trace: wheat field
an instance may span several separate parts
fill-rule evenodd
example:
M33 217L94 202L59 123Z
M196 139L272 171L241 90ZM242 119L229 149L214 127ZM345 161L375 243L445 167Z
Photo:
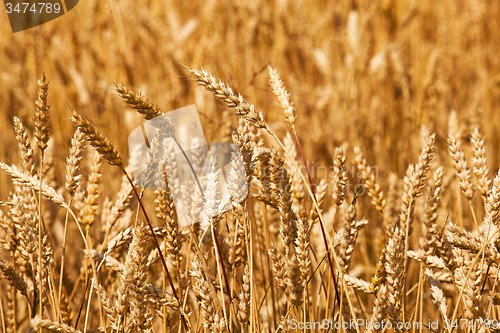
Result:
M481 0L407 1L385 0L314 1L296 0L244 1L86 0L62 17L35 28L13 34L3 11L0 26L0 325L3 332L310 332L499 332L500 313L499 279L500 251L500 2ZM218 216L220 185L215 178L206 182L198 195L184 195L200 205L201 222L182 227L174 201L183 186L144 190L133 177L134 157L128 146L128 135L146 121L195 103L207 142L233 142L228 186L230 206ZM150 168L156 153L152 146L144 163ZM168 183L166 166L155 175ZM169 130L177 136L183 130L172 125Z

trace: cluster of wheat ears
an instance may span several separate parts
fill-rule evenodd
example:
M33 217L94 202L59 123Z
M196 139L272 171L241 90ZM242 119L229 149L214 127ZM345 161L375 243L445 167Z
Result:
M38 154L33 150L26 124L14 116L13 123L23 163L22 167L0 163L0 168L12 177L12 188L0 211L1 270L5 279L1 284L1 325L4 332L47 330L59 332L222 331L283 332L291 330L290 321L306 323L321 322L325 319L340 323L362 319L374 323L391 323L394 331L409 331L408 327L397 328L399 322L422 322L424 330L430 330L427 320L438 320L440 331L462 330L481 331L493 329L500 299L496 294L500 257L499 246L500 172L492 181L486 162L484 141L477 129L469 135L474 157L467 161L460 137L452 133L446 140L460 190L469 204L468 212L475 224L465 227L462 221L438 220L444 190L449 188L452 179L434 159L437 137L434 133L425 140L420 155L408 168L400 189L397 177L391 177L388 196L382 192L374 167L369 165L359 148L355 149L355 160L360 180L352 194L347 191L346 155L342 148L337 148L333 157L333 182L313 184L308 169L300 168L306 160L295 125L297 113L277 69L269 68L269 85L292 132L281 139L268 125L262 112L223 82L205 70L187 68L194 80L236 113L240 119L232 134L233 143L240 149L233 153L228 187L232 202L231 210L214 217L206 213L204 223L180 227L170 189L154 190L154 197L136 186L122 157L107 137L86 118L73 109L74 134L66 163L65 184L57 184L50 175L51 164L45 154L48 146L49 88L45 74L38 82L34 130ZM357 237L364 229L376 227L356 213L360 195L367 195L382 218L381 228L371 232L371 251L377 251L379 260L371 276L350 268L355 251L368 251L366 245L356 246ZM148 120L165 114L142 95L116 83L116 91L125 102ZM123 172L122 185L114 200L100 196L101 167L104 161ZM210 211L219 204L213 195L221 189L216 181L203 183L203 210ZM81 166L86 149L91 150L88 176L82 175ZM340 331L365 331L366 326L344 327ZM473 202L474 196L482 198L481 212ZM147 163L153 163L155 151L148 151ZM383 331L383 325L372 325L368 331ZM241 184L251 184L249 193L241 191ZM422 224L413 232L416 216ZM271 148L266 147L264 137L268 137ZM336 230L334 220L341 221ZM468 320L465 327L460 319Z

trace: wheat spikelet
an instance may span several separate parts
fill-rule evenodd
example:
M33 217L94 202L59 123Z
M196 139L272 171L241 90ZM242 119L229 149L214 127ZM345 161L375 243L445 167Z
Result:
M475 128L471 136L471 142L473 148L474 156L471 161L474 175L475 175L478 182L478 189L480 192L482 197L485 198L488 196L491 181L488 176L489 170L487 166L486 153L484 142L477 128Z
M245 170L247 177L247 181L248 185L251 182L254 171L255 162L253 159L253 146L255 137L250 129L254 126L242 119L239 120L239 125L232 133L232 139L234 143L238 146L244 161L245 165Z
M247 255L245 237L245 224L249 224L249 218L247 213L242 205L237 203L233 203L233 209L234 219L232 219L230 224L228 220L229 235L231 236L229 242L229 256L228 261L236 267L238 267L247 260Z
M431 269L425 269L425 275L427 276L428 282L430 285L432 295L434 303L437 305L444 322L448 320L447 313L447 306L445 297L443 292L441 283L436 279Z
M28 295L28 288L26 283L23 277L17 272L16 272L15 268L11 265L0 259L0 269L8 280L10 281L10 285L17 289L23 296L25 296L28 301L30 300L29 296Z
M70 301L68 298L67 291L66 293L66 288L63 287L60 302L61 302L60 306L61 310L61 318L64 324L69 325L71 326L71 322L73 318L73 314L71 308Z
M347 176L345 168L346 159L343 148L339 147L335 149L335 154L333 166L333 171L334 175L333 184L332 197L336 205L339 206L344 202L345 189L347 180Z
M144 295L139 288L146 282L147 277L145 269L146 265L147 251L146 247L148 243L147 227L142 222L134 227L134 235L125 262L125 266L121 275L121 284L118 290L118 300L116 306L119 317L119 324L124 325L123 328L134 330L150 330L152 318L145 305ZM124 321L126 316L127 322ZM122 303L126 300L126 303Z
M102 306L105 311L107 316L111 322L111 326L114 330L118 331L119 325L119 319L116 310L112 304L111 300L108 295L104 288L100 283L96 281L92 281L93 283L92 284L99 295L99 298L101 302Z
M277 70L272 68L271 66L268 66L269 74L269 82L271 89L283 111L283 115L285 116L285 120L291 125L294 126L296 117L295 114L295 110L289 94L285 87L283 82Z
M243 277L243 282L241 291L240 295L240 300L238 304L238 310L237 315L238 319L243 326L248 325L250 313L250 273L248 265L245 265Z
M17 184L26 186L35 191L38 192L40 188L40 183L39 179L26 173L21 171L15 166L10 166L1 162L0 163L0 168L10 175L14 180ZM69 207L65 203L63 197L53 188L42 182L42 195L51 201L69 210Z
M304 194L303 182L301 176L297 170L293 165L295 161L297 156L297 152L295 146L295 142L292 137L288 131L283 141L284 142L285 150L289 152L290 158L286 154L284 160L287 166L287 170L291 177L291 186L290 190L294 201L294 206L300 206L305 198Z
M288 272L286 281L287 285L287 296L288 300L291 304L296 306L300 306L302 302L302 298L304 289L304 285L301 276L301 269L299 268L299 264L296 256L293 256L287 260Z
M59 323L49 320L42 319L38 316L35 317L35 318L31 320L31 325L32 329L37 330L41 328L44 328L49 331L59 333L82 333L82 331L76 329L68 325Z
M13 117L14 127L18 143L21 150L21 156L23 160L23 167L26 172L33 176L35 175L35 169L33 157L33 152L26 129L24 125L20 119L16 117Z
M370 294L374 292L372 285L370 283L357 278L349 275L350 274L344 274L343 278L346 284L347 285L367 294Z
M167 306L175 311L179 311L179 302L173 297L159 288L155 286L150 283L146 283L143 288L143 292L145 297L148 302L152 304L155 308L159 310L163 306Z
M286 253L288 254L290 247L294 242L297 234L296 225L296 214L292 209L292 205L290 189L291 186L288 174L286 170L283 166L283 161L276 151L272 150L270 158L268 174L270 178L270 186L278 198L278 207L281 217L280 232Z
M199 70L191 68L188 68L191 73L193 79L199 83L197 84L204 86L207 90L211 92L225 103L226 107L235 108L236 110L236 114L246 120L252 123L259 128L267 128L267 125L263 118L262 113L255 110L255 106L246 102L240 94L236 95L230 87L222 81L217 79L206 70Z
M181 233L179 229L177 214L173 198L167 183L165 190L159 190L155 191L156 197L155 201L157 217L163 221L165 226L166 234L165 233L167 250L172 259L172 265L178 268L183 258L181 254L180 254L182 246ZM164 164L162 164L163 174L166 184L167 182L167 176Z
M83 177L77 173L80 171L81 161L83 157L84 141L84 137L83 133L77 130L74 135L71 141L71 146L70 150L69 155L66 161L66 182L65 186L70 196L74 195L76 189L80 184L81 177Z
M354 148L356 156L356 160L357 164L362 176L362 178L374 205L379 212L383 213L384 209L386 203L381 190L380 186L376 180L376 176L374 172L374 169L368 166L366 161L358 146Z
M490 223L498 226L498 219L500 211L500 170L494 179L492 188L487 198L486 203L486 223Z
M404 235L400 229L396 227L391 238L388 239L385 251L385 263L384 268L387 273L386 278L387 283L388 311L389 317L395 328L396 327L396 323L400 321L400 312L403 304L404 258Z
M91 122L73 110L73 121L80 131L84 133L92 146L107 160L109 164L117 166L124 171L123 161L119 153L111 143L107 137L96 129L91 123Z
M233 202L239 203L243 202L246 198L248 194L247 183L247 176L245 172L245 165L244 161L243 156L237 145L233 144L231 146L232 150L231 155L231 168L229 174L229 182L227 186Z
M99 186L101 175L101 156L97 151L94 154L93 162L90 169L91 173L88 180L87 189L87 195L85 198L85 203L83 209L83 215L82 222L89 228L95 223L97 215L98 202L99 194Z
M384 323L387 313L387 306L388 308L387 299L387 289L385 285L381 285L379 290L375 298L373 308L373 313L370 322L373 324L377 323L381 324ZM382 325L372 325L367 332L382 332Z
M459 179L459 185L462 192L467 199L471 200L474 194L471 179L470 170L465 159L464 153L461 147L460 139L456 139L455 137L450 134L447 142L449 147L450 153L454 161L457 175Z
M356 212L355 203L352 203L349 207L345 217L344 225L340 232L341 232L341 236L339 252L339 262L345 272L347 272L349 268L356 241L359 230L363 225L369 222L366 220L356 221Z
M301 278L303 283L307 283L308 278L310 271L311 266L311 262L309 256L309 249L310 227L307 219L298 219L297 224L297 237L295 240L295 250L297 257L301 274Z
M48 83L44 72L42 76L37 82L38 90L37 98L35 102L36 108L34 121L35 123L35 136L39 149L43 152L47 147L47 143L49 139L48 133L49 135L48 116L49 106L47 105Z
M191 273L194 279L193 290L198 301L200 305L200 311L203 318L203 326L209 330L215 324L215 320L216 310L210 293L210 289L208 285L209 282L206 280L201 270L197 264L195 264Z
M277 282L278 287L284 291L287 286L287 282L286 282L288 271L286 267L286 262L284 257L277 249L274 244L271 249L268 250L268 254L271 259L273 276L274 276Z
M120 96L126 103L130 105L141 114L143 115L146 120L149 120L162 115L163 111L157 106L156 107L152 104L140 94L128 89L127 87L119 83L115 83L115 88Z
M437 210L440 206L443 171L442 167L439 167L434 173L433 180L429 187L429 192L426 201L425 212L422 221L422 235L420 239L420 246L427 256L431 255L434 250L434 246L436 245L436 241L439 237L438 231L437 220L438 215Z

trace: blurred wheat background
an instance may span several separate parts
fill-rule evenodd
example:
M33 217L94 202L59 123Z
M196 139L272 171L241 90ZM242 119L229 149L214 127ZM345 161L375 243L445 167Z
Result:
M500 2L482 0L408 1L383 0L317 1L293 0L247 1L85 0L63 17L27 31L11 34L6 12L0 15L0 161L20 169L0 174L2 279L0 283L1 327L6 332L43 329L61 332L94 331L183 330L182 315L193 331L288 331L291 318L301 321L342 320L353 318L417 321L440 320L439 332L444 330L445 319L498 319L500 299L494 298L500 255L496 246L500 196L500 178L494 178L500 165L500 57ZM207 141L235 141L243 151L246 165L255 169L250 196L218 221L231 298L222 292L221 264L210 238L203 243L202 232L176 226L175 219L161 214L169 195L144 191L144 206L160 238L182 305L173 296L130 185L122 181L120 168L108 166L109 154L101 159L90 148L83 151L81 183L68 203L67 165L77 165L72 108L103 132L128 165L127 135L143 122L145 113L161 114L150 107L136 107L139 93L164 112L196 103ZM263 113L266 125L260 129L242 122L222 95L215 96L206 79L215 76ZM35 200L42 158L44 183L54 188L82 221L87 248L68 210L57 206L46 191L40 208ZM321 222L307 188L288 153L308 178L291 123L295 126L323 216ZM104 291L89 297L95 270L112 239L118 248L97 275ZM289 179L265 179L264 169L286 170L292 182L292 194L281 193L279 184ZM334 288L320 226L323 222L329 245L336 248L334 267L338 287ZM210 268L208 272L196 256L193 242L204 244ZM36 300L39 280L46 279L42 318ZM69 220L64 275L60 278L65 222ZM143 271L132 293L125 270ZM292 101L296 121L284 121L287 112L288 98ZM44 121L43 105L50 105L48 123L36 126L37 121ZM24 173L23 186L11 182L14 173ZM38 149L43 138L36 130L48 135L47 148ZM34 154L20 153L19 145L33 148ZM282 78L273 81L271 67ZM72 146L73 161L65 162ZM25 169L31 158L34 172ZM41 209L45 226L38 224ZM285 143L286 154L276 138ZM477 330L459 327L455 331ZM104 293L110 297L108 309ZM134 311L145 310L141 317Z

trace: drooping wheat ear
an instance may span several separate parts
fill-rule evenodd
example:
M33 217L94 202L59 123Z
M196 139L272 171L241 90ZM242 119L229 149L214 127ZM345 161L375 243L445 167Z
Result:
M90 170L90 174L87 185L87 195L84 202L82 223L84 223L88 229L95 223L97 215L99 192L99 186L101 175L101 156L99 152L95 152L92 164Z
M301 278L303 283L307 283L308 278L310 271L311 265L311 261L309 255L309 249L310 227L307 219L303 218L297 220L297 238L295 241L295 250L297 257L301 274Z
M337 206L339 206L344 202L345 189L347 181L347 174L345 169L345 165L346 159L343 148L339 147L335 149L335 156L333 162L333 176L334 174L332 196L334 201Z
M387 288L385 284L382 284L379 289L374 300L373 311L371 319L371 323L377 323L382 324L386 318L388 305L387 302ZM366 331L370 333L375 332L381 332L383 325L374 325Z
M116 305L118 315L119 314L122 327L131 330L151 330L151 324L150 315L148 311L146 301L142 292L141 288L147 280L146 264L147 258L147 247L149 242L148 229L144 223L140 223L135 226L133 239L126 257L124 270L121 276L121 284L117 291L118 299ZM126 316L127 323L123 322Z
M130 105L141 114L143 115L146 120L150 120L163 114L163 111L157 106L155 106L146 99L141 93L137 93L129 89L125 86L118 83L114 83L116 90L119 94L121 98L125 101L125 103Z
M471 180L470 170L467 164L463 150L461 148L461 144L460 139L456 138L450 134L447 142L449 147L450 153L454 161L455 165L456 172L459 179L459 185L464 195L468 200L472 200L474 192Z
M106 136L97 130L92 124L89 120L80 115L75 111L73 109L73 121L80 131L84 133L92 146L96 148L99 153L107 160L109 164L117 166L124 171L123 161L119 153Z
M39 328L44 328L49 331L57 333L82 333L82 331L76 329L68 325L56 322L49 320L43 320L38 316L35 317L35 318L31 320L31 327L34 331L41 329Z
M179 302L173 297L161 289L155 286L150 283L146 283L143 287L143 291L144 295L147 300L157 311L161 311L161 306L167 306L175 311L179 311Z
M37 81L38 91L37 98L35 102L36 108L34 120L35 126L35 136L39 149L43 152L47 147L47 143L49 139L48 112L50 107L47 104L48 87L48 83L44 72L41 79Z
M269 72L269 83L271 87L272 91L276 98L280 106L283 110L283 114L287 122L293 126L295 125L295 120L296 118L295 113L295 109L291 100L290 95L286 89L282 80L277 70L272 68L271 66L268 66Z
M261 112L257 112L254 105L245 101L241 94L236 95L230 87L219 79L217 79L207 71L194 69L189 67L192 77L198 84L204 86L206 90L212 92L215 96L223 101L227 107L236 109L236 114L246 120L252 123L259 128L268 128Z
M440 237L439 232L439 228L437 223L438 213L437 211L440 205L443 172L443 168L439 167L434 173L433 181L429 185L429 191L426 199L424 215L422 221L422 235L420 239L420 246L427 257L433 254L437 239Z
M71 141L71 146L68 157L66 161L66 182L65 186L70 196L74 195L75 191L80 184L81 177L83 177L79 174L81 163L83 157L84 141L84 135L81 131L77 130L74 135Z
M21 171L15 166L10 166L4 163L0 162L0 169L4 170L7 173L13 178L14 182L20 185L24 185L37 192L39 192L40 188L40 181L37 177L29 175L29 174ZM69 208L64 201L64 198L53 188L42 182L42 195L51 201L61 206L66 209L70 209Z
M369 222L366 220L356 221L356 212L355 203L352 203L349 207L345 217L344 225L341 231L341 241L339 251L339 263L342 267L345 273L349 268L357 237L359 230L363 225Z
M20 119L16 117L13 117L14 128L19 147L21 151L21 156L23 160L23 167L26 172L33 176L35 175L35 169L33 157L33 150L31 146L27 131L24 125Z
M146 120L150 120L156 118L152 124L158 132L160 136L160 143L163 138L175 136L175 126L165 112L161 110L158 106L154 106L141 94L128 89L123 85L115 83L115 86L117 91L126 104L130 105L141 114L143 115Z
M368 195L372 198L372 202L376 209L382 213L383 213L384 209L386 203L382 192L380 186L376 180L376 173L378 173L377 169L372 167L368 166L366 161L359 147L355 147L354 150L356 156L355 159L357 163L358 168L361 172L361 176L368 191Z
M481 237L473 235L470 231L464 229L457 226L453 224L447 226L445 231L445 235L452 246L457 248L466 250L473 254L477 254L481 249L484 243L484 241ZM487 246L484 250L484 258L491 262L495 262L500 259L500 255L494 247L493 243L487 244ZM490 238L497 233L498 227L495 225L491 225L487 226L488 235L485 231L485 233L483 236Z
M427 277L429 283L434 304L437 305L443 320L445 322L448 320L447 313L448 308L447 307L446 299L445 299L441 283L437 280L433 273L431 269L425 268L425 274Z
M249 324L250 310L250 272L248 264L244 268L243 278L242 276L243 282L241 289L240 298L238 306L237 318L244 327Z
M286 266L286 262L284 256L279 252L273 243L272 248L268 250L268 254L271 260L273 276L274 276L277 282L277 286L284 291L287 286L287 281L288 271Z
M86 253L87 257L97 262L101 265L104 263L106 267L110 268L112 270L117 273L121 274L123 273L125 269L125 265L120 262L116 259L110 256L105 256L110 253L106 253L102 254L94 250L88 250L90 251L85 250L85 255Z
M358 278L352 276L348 274L344 274L343 277L346 284L348 286L352 287L357 290L363 292L367 294L371 294L375 292L374 291L372 284L368 282Z
M471 136L471 141L474 155L471 161L474 175L475 175L478 182L478 189L480 192L483 199L486 199L488 195L490 186L491 184L491 180L488 175L489 171L487 166L486 153L484 142L478 129L475 128Z
M453 273L457 268L458 264L454 257L453 248L446 234L446 232L442 232L440 237L436 241L436 246L440 256L443 260L448 270Z
M0 260L0 269L3 273L6 278L10 281L10 285L17 289L22 295L26 297L29 303L30 299L28 295L28 287L26 282L21 274L17 272L15 268L10 264L1 259Z

